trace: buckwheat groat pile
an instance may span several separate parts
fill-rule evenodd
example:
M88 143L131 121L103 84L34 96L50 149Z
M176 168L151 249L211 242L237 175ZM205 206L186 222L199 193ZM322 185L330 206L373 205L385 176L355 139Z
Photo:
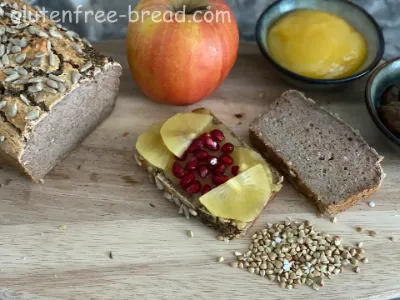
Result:
M89 42L81 38L75 33L59 26L21 1L5 1L0 3L0 112L0 156L17 167L36 181L42 178L77 145L103 120L110 114L114 106L119 86L119 78L121 74L121 66L110 58L101 55L92 48Z
M334 276L342 272L346 266L353 268L354 272L359 273L361 269L359 266L360 262L364 263L368 263L362 243L358 243L358 247L352 247L344 246L340 237L334 236L324 232L319 232L307 221L303 223L291 222L285 222L274 224L269 224L268 227L256 233L252 237L252 241L249 246L249 250L245 253L235 252L237 261L232 263L231 266L246 270L279 283L280 287L289 289L298 288L303 284L310 286L315 290L319 290L324 284L324 278L330 279Z

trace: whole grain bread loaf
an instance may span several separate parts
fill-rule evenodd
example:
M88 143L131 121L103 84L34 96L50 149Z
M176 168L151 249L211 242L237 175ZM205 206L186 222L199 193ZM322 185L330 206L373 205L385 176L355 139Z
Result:
M323 214L334 215L351 207L359 200L369 196L378 190L384 178L384 174L380 163L383 158L374 149L370 147L357 131L338 117L324 109L317 106L313 100L307 98L299 91L289 90L267 107L266 112L253 121L250 127L250 138L253 146L265 156L298 190L315 203Z
M122 72L121 66L112 59L99 54L86 39L82 39L75 33L55 23L21 1L8 1L1 2L0 10L0 156L15 166L36 181L42 178L73 149L103 120L110 114L114 107L119 87L119 78Z
M172 203L178 206L179 212L185 215L188 219L191 217L197 217L207 226L219 232L220 236L229 239L233 239L245 235L247 231L251 228L255 221L244 223L243 222L239 223L234 220L219 218L211 213L201 204L197 195L191 195L181 188L179 184L175 184L169 180L164 171L155 167L143 158L138 151L135 157L138 164L141 168L148 172L151 183L155 184L158 189L162 192L164 197ZM271 172L273 177L273 181L276 187L272 192L271 196L266 203L264 207L265 208L281 189L283 178L271 165ZM212 114L210 110L203 108L192 111L196 113L209 114L213 116L213 125L224 125L217 117ZM237 141L242 146L251 148L246 144L234 133L224 126Z

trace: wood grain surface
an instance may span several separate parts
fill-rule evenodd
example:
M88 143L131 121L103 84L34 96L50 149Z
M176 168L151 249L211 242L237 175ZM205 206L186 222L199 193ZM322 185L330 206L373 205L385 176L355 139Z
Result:
M338 217L338 222L334 224L327 219L317 217L314 206L287 185L264 212L250 233L263 227L265 223L285 220L289 217L295 220L311 220L318 229L342 236L345 244L364 243L370 263L361 266L361 273L357 274L349 270L330 281L318 293L303 285L299 290L284 290L268 280L228 266L233 257L233 251L247 249L249 237L227 243L217 241L215 232L195 219L186 220L171 203L163 199L156 187L149 182L148 176L135 165L133 151L137 137L149 124L166 119L177 112L190 110L194 107L174 107L154 104L146 99L137 88L127 68L123 42L109 42L96 45L100 50L114 57L124 65L120 94L115 111L103 124L45 178L44 184L34 185L5 165L0 172L0 299L86 299L269 299L393 299L400 295L400 149L379 132L368 115L364 100L365 79L352 86L332 92L305 92L318 103L339 114L362 133L366 140L385 157L383 164L387 177L380 191L372 199L377 205L371 209L365 200ZM247 141L247 126L263 109L264 105L290 88L270 70L255 45L242 45L238 61L226 82L208 99L195 106L207 106L223 121ZM356 226L377 231L377 236L373 238L355 231ZM225 263L215 262L218 256L225 256ZM195 237L188 238L186 230L193 230Z

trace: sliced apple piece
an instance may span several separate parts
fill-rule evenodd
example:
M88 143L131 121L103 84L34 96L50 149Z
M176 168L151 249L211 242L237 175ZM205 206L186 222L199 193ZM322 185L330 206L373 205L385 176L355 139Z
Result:
M150 163L156 167L165 170L173 163L174 157L165 145L163 141L161 136L160 131L164 123L162 122L150 126L147 131L140 135L137 141L136 146L137 151Z
M165 145L176 157L181 157L195 139L203 133L207 128L211 127L213 118L211 115L195 113L179 113L174 116L165 122L161 129L161 135Z
M222 185L212 190L200 198L200 202L213 214L221 218L237 220L243 222L250 222L256 219L261 212L271 196L271 185L267 184L269 180L262 165L258 164L237 176L231 179Z

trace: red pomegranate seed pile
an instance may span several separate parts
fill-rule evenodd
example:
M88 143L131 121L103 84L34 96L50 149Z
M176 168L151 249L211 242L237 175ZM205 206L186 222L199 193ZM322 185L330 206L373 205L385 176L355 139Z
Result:
M203 196L214 188L223 184L233 177L237 176L239 172L239 167L235 165L233 159L230 155L235 149L234 145L228 142L224 144L225 136L221 130L216 129L208 133L206 133L195 139L181 158L176 157L176 162L173 164L172 171L175 177L180 179L180 186L191 194L201 193Z

